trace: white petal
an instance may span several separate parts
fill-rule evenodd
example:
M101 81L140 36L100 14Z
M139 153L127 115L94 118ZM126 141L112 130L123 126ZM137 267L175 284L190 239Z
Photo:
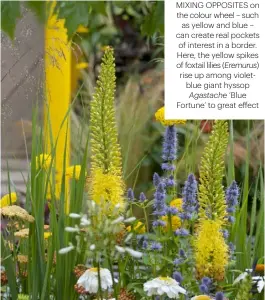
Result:
M126 219L125 218L124 223L130 223L135 221L137 219L135 217L131 217Z
M115 247L117 251L121 253L125 253L125 249L122 247L116 245Z
M66 227L65 230L67 232L71 232L71 233L75 232L79 232L79 228L75 227Z
M92 251L95 250L96 247L95 244L92 244L90 247L91 252Z
M233 285L237 284L239 282L244 279L245 279L248 274L249 273L245 272L241 274L234 280Z
M132 256L136 258L141 258L143 255L144 254L138 251L136 251L130 248L126 247L125 250Z
M124 219L125 218L121 216L119 217L113 221L112 222L111 224L113 225L116 224L121 223Z
M81 215L76 213L71 213L70 212L69 217L72 218L76 219L81 218Z
M63 248L58 251L59 254L65 254L73 250L74 248L74 246L70 246Z
M259 280L257 284L257 289L260 294L264 288L265 284L264 278L260 280Z

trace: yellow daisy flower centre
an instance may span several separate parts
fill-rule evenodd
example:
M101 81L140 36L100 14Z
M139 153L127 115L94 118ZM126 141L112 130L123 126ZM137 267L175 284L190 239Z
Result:
M195 299L196 300L211 300L211 298L209 296L205 295L198 295L200 296L196 296Z
M98 268L96 267L92 268L90 268L89 271L94 272L98 272Z

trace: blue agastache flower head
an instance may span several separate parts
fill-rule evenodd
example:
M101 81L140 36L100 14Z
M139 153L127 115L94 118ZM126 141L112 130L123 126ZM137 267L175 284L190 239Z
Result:
M182 274L180 272L177 271L173 272L173 276L172 274L173 280L174 278L177 282L181 283L183 280Z
M184 250L182 249L180 249L179 252L179 256L185 258L186 256L186 254Z
M148 241L146 240L145 239L142 243L142 247L143 249L147 249L148 247Z
M236 182L237 181L233 181L231 185L227 188L226 193L226 203L228 207L228 208L233 207L234 207L239 204L238 203L239 189L239 188Z
M165 181L165 186L168 187L174 187L175 186L175 182L174 177L175 176L171 175L167 178L165 178L164 183Z
M175 169L175 165L174 165L170 163L162 163L161 167L163 171L174 171Z
M189 231L183 228L179 228L181 229L177 229L174 233L176 236L180 236L184 237L189 235Z
M228 222L233 223L235 222L235 217L231 216L227 216L229 217L227 218Z
M235 249L235 245L231 242L229 242L228 247L229 245L230 252L234 252L236 248Z
M200 291L204 294L208 294L209 293L209 289L208 288L205 284L201 284L199 287Z
M156 220L154 221L153 222L153 227L160 227L158 226L165 227L166 226L166 222L162 220Z
M205 285L209 288L212 283L212 280L208 277L203 277L201 281L203 285Z
M221 292L217 292L215 296L215 300L224 300L225 298L224 299L224 294Z
M154 214L157 215L161 216L166 214L166 207L165 200L166 194L164 186L165 185L161 182L160 182L157 187L156 191L154 195Z
M158 186L161 181L161 180L160 176L156 173L154 173L153 178L153 184L156 188Z
M228 230L224 229L223 231L222 229L223 236L226 240L229 236L229 234Z
M190 214L194 212L196 210L197 202L196 196L197 190L197 182L194 175L193 174L189 174L184 186L182 194L183 203L182 206L183 211L182 215L181 215L183 219L188 219L190 218ZM185 215L187 215L187 218L185 218Z
M189 212L181 212L183 213L179 213L179 217L183 220L190 220L192 218L192 214Z
M176 266L180 265L183 261L183 259L177 258L173 261L174 266L175 265Z
M162 246L161 243L157 242L153 242L151 245L151 250L157 251L161 251L162 250Z
M178 209L174 207L168 206L166 208L166 212L169 214L173 215L177 215L178 211Z
M142 192L141 191L139 198L140 202L144 202L146 199L146 197L144 193Z
M162 157L164 161L172 161L176 159L177 157L176 153L177 151L177 131L175 126L168 126L167 128L166 126L165 132L163 146Z
M134 201L134 199L135 199L133 190L130 188L129 188L127 192L127 197L129 201Z

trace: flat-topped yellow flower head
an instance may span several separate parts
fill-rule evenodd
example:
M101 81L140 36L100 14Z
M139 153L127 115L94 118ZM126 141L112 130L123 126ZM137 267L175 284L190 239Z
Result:
M134 231L139 234L142 234L146 232L146 228L144 224L145 223L143 223L140 221L138 221L136 225L133 228ZM131 232L132 230L132 226L128 226L127 229L127 231Z
M1 208L4 207L11 205L15 203L16 203L17 199L17 194L14 192L12 192L12 193L4 195L1 199L0 202L0 206Z
M170 225L171 227L172 225L172 231L174 231L180 228L181 226L181 219L177 216L173 216L169 217L171 218L171 225L170 224L170 221L168 216L163 216L162 219L166 224L165 223L165 227L163 227L163 229L165 232L169 232L170 230Z
M181 124L185 124L186 122L186 120L165 120L165 107L161 107L160 110L159 108L155 114L155 117L157 121L158 121L162 124L166 126L171 126Z
M182 209L182 198L175 198L177 199L173 199L170 203L170 207L174 207L175 208L179 210L177 211L181 211Z

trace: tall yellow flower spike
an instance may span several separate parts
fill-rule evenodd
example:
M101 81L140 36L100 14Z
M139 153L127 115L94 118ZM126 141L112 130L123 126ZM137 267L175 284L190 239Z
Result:
M106 214L110 214L118 204L119 206L119 211L122 211L124 208L124 201L123 197L124 191L124 184L120 176L114 175L108 173L104 174L101 169L98 169L93 171L91 180L88 182L91 199L95 201L101 208Z
M100 73L99 77L91 105L90 131L91 135L91 175L89 179L89 190L91 199L93 200L105 210L108 209L107 213L111 214L114 208L118 203L120 210L124 208L123 196L124 192L124 184L122 176L122 167L121 152L118 140L118 134L115 116L115 108L114 97L116 84L114 56L113 49L109 47L106 47L102 61Z
M51 163L52 159L50 155L43 153L39 155L36 158L36 168L39 169L41 168L47 170L50 168Z
M4 207L11 205L15 203L16 203L17 199L17 194L14 192L12 192L12 193L4 195L1 199L0 202L0 206L1 208Z
M71 42L68 41L67 30L64 25L65 21L64 19L58 19L57 15L54 14L55 1L52 1L51 10L48 12L49 16L45 29L45 66L46 102L44 106L44 125L45 143L48 152L52 152L56 142L55 161L55 167L57 172L62 174L64 162L64 152L66 151L65 167L68 167L70 162L70 127L69 112L71 96ZM69 198L66 198L65 211L68 212L69 208ZM69 183L66 181L66 196L68 193L69 187Z
M73 165L75 166L71 166L67 168L66 167L65 174L65 175L72 179L74 179L78 180L80 177L81 169L81 165Z
M159 108L155 114L155 117L157 121L158 121L162 124L166 126L171 126L181 124L185 124L186 122L186 120L166 120L165 117L165 107L161 107L160 110Z
M194 242L194 252L196 268L197 276L199 278L206 276L213 278L218 281L224 280L225 269L228 263L228 247L224 239L223 235L221 231L221 222L207 219L201 221L198 230L198 234Z

